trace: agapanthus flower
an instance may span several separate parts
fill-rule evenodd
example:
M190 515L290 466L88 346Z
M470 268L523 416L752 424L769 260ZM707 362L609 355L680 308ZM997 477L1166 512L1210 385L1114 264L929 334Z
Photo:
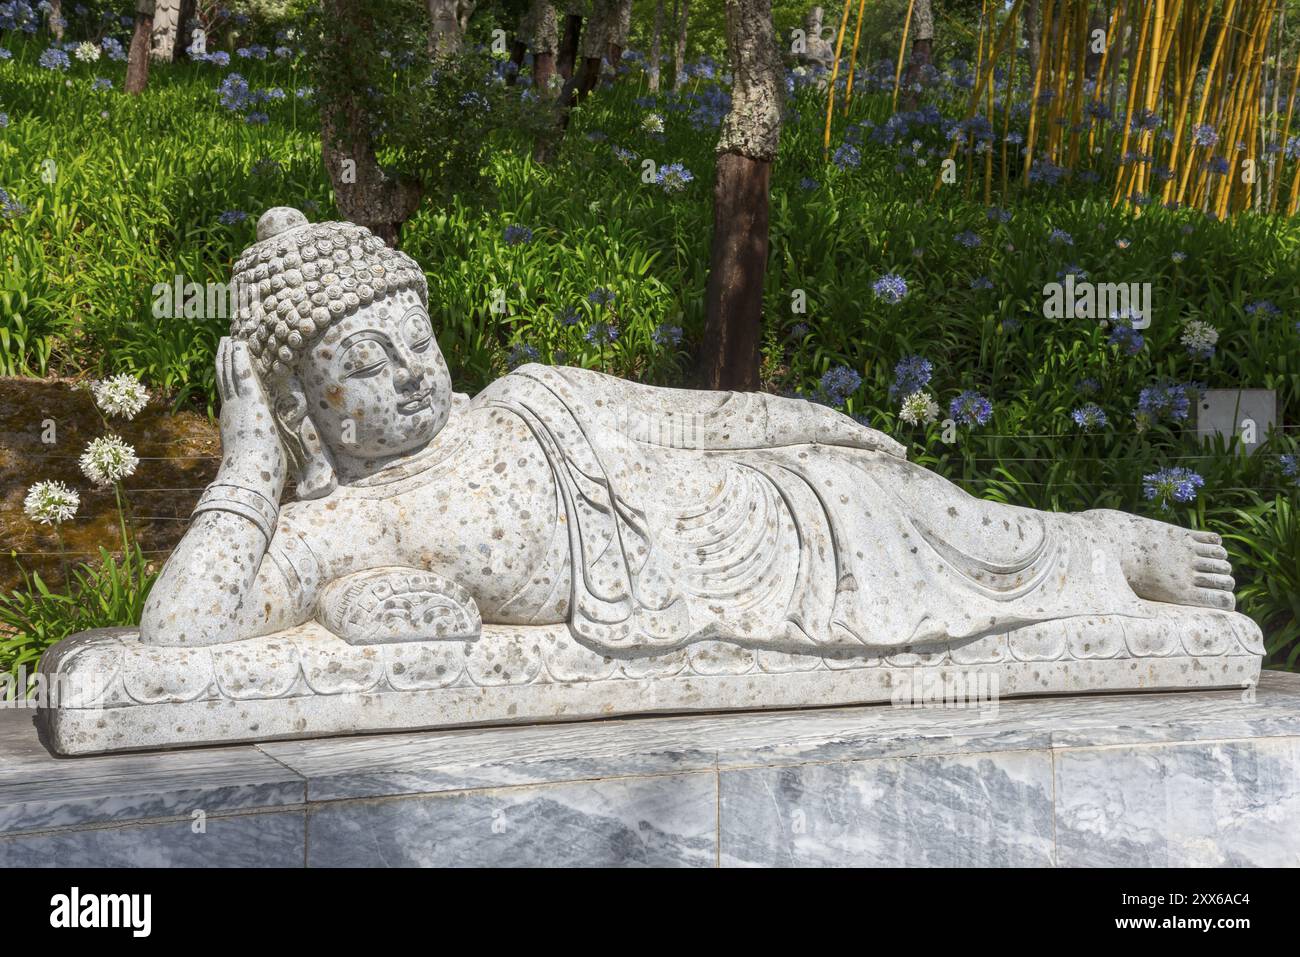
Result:
M1281 315L1281 310L1269 300L1257 300L1247 304L1244 308L1244 312L1248 315L1261 315L1265 318L1271 318Z
M649 113L642 119L641 126L644 132L654 134L660 134L664 132L664 119L659 113Z
M584 334L584 339L588 342L593 344L610 343L615 342L619 336L619 330L614 323L594 322Z
M982 275L972 280L969 287L973 290L993 290L994 284L990 277L986 275Z
M680 163L673 163L659 167L656 177L656 182L663 187L665 192L671 194L684 191L689 183L694 180L694 175Z
M949 411L952 418L962 425L976 425L983 426L990 420L993 412L993 406L988 398L972 390L965 390L950 402Z
M889 388L889 397L907 396L922 391L930 383L933 373L933 365L929 360L919 355L910 355L899 360L894 367L894 381Z
M1108 424L1108 419L1104 411L1094 403L1087 403L1071 412L1071 417L1077 426L1086 431L1092 431L1105 428Z
M807 177L803 177L800 181L799 187L807 191L814 191L818 189L820 185L817 180Z
M239 210L229 210L220 214L217 218L219 223L226 225L234 225L242 222L249 216L246 212Z
M1134 328L1133 317L1126 312L1121 313L1112 313L1110 318L1111 328L1108 338L1109 344L1119 347L1122 353L1132 356L1140 353L1144 345L1144 338L1140 332Z
M120 417L131 420L145 407L149 398L148 392L144 386L135 376L124 373L94 382L91 387L95 402L105 415Z
M928 424L937 420L940 411L937 403L928 392L918 391L905 397L902 401L898 418L910 425Z
M1180 339L1181 344L1185 347L1189 355L1195 358L1208 359L1213 356L1219 336L1218 330L1207 322L1201 320L1191 319L1184 324L1184 332Z
M576 307L567 304L564 309L557 313L556 318L559 323L564 326L569 327L576 325L581 320L581 314Z
M531 229L525 226L515 224L511 224L504 229L503 236L504 242L508 245L512 246L526 244L532 241L533 237L533 233Z
M0 187L0 218L9 219L13 219L25 215L29 210L25 205L13 197L4 189Z
M846 366L836 366L827 370L820 379L820 393L830 405L840 405L861 386L862 380L861 375L854 370Z
M1218 135L1214 128L1208 124L1201 124L1203 125L1194 126L1192 132L1192 145L1198 147L1212 147L1218 143Z
M594 305L602 306L612 304L616 298L616 293L604 287L597 287L587 296L588 302Z
M1174 251L1171 255L1172 262L1176 264L1180 264L1186 260L1187 256L1185 252L1180 250L1178 251Z
M68 53L56 47L50 47L41 53L38 59L38 65L47 70L64 72L68 70L70 65L70 60Z
M124 62L127 58L127 54L120 41L112 37L104 37L101 41L100 45L102 50L109 59L116 62Z
M109 485L133 474L139 462L133 448L116 435L106 435L93 440L88 444L79 461L83 473L92 481L99 485Z
M1049 236L1049 242L1061 245L1074 245L1073 236L1064 230L1058 228L1052 230Z
M1300 485L1300 458L1295 454L1284 454L1279 457L1279 463L1283 477L1288 479L1294 484Z
M513 369L523 364L537 361L539 357L538 350L530 345L520 343L512 347L507 358L508 367Z
M31 486L24 500L24 511L28 518L41 524L58 525L74 516L79 506L79 493L59 481L40 481Z
M1192 470L1184 467L1164 468L1154 473L1143 476L1143 491L1146 499L1159 501L1162 509L1167 510L1171 501L1179 503L1188 503L1196 498L1198 488L1204 486L1204 479Z
M890 304L896 304L902 301L908 293L908 287L904 278L894 273L889 273L877 279L872 285L874 296Z
M966 248L974 248L982 245L982 240L980 236L972 231L967 230L958 234L953 238L958 244Z
M660 324L652 332L652 339L658 346L677 346L682 342L683 331L680 326Z
M1141 390L1134 416L1140 431L1166 418L1174 423L1186 420L1190 412L1191 398L1188 385L1162 380Z
M107 91L113 89L113 80L106 78L96 78L92 84L92 90L97 91Z
M861 153L856 147L848 143L844 143L836 149L832 156L832 162L841 169L857 168L861 161Z
M100 49L92 42L86 41L77 45L74 56L81 62L95 62L99 60L101 53Z

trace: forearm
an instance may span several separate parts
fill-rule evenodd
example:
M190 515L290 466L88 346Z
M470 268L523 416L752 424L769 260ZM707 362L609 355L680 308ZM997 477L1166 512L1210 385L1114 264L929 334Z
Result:
M252 590L267 551L277 508L268 496L225 483L220 477L202 497L189 529L165 565L146 602L141 621L141 640L148 644L175 646L200 646L218 644L241 638L238 609Z

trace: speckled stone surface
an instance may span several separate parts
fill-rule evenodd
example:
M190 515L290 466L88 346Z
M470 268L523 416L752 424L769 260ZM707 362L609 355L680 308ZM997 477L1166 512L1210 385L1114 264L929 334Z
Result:
M150 591L137 632L88 632L68 638L42 657L41 675L70 691L49 707L49 743L64 754L494 723L528 723L630 714L820 706L895 700L906 681L976 680L1000 696L1109 690L1249 686L1264 652L1258 625L1234 610L1232 569L1218 535L1105 509L1060 514L980 499L908 459L900 442L820 403L769 394L659 388L581 368L524 363L471 397L456 393L431 320L423 268L355 223L316 223L283 206L267 211L233 271L238 310L217 351L215 376L221 399L222 465Z
M1300 675L1264 671L1257 686L1242 690L1064 696L998 701L983 709L881 706L631 718L584 722L340 737L72 759L52 757L39 741L32 711L0 710L0 866L161 864L365 866L839 866L1092 866L1300 865Z

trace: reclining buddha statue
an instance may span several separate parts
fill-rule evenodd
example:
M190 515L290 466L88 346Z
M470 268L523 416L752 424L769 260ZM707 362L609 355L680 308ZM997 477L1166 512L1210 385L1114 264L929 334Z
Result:
M455 392L430 319L424 273L414 261L352 223L310 223L296 209L274 208L258 223L258 240L234 267L241 307L217 355L222 453L220 468L150 594L138 629L88 631L47 652L42 671L73 688L45 716L53 748L70 753L369 731L671 712L889 701L907 672L990 672L1004 694L1249 685L1259 673L1260 629L1234 610L1230 565L1217 536L1110 510L1058 514L980 500L907 459L898 442L825 406L795 398L649 387L586 369L523 365L471 398Z

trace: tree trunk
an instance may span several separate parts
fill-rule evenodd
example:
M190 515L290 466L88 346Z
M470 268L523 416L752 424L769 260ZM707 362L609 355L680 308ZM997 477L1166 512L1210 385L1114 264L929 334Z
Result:
M577 55L580 44L583 18L581 14L570 11L566 14L563 35L560 45L556 67L561 77L566 81L572 78Z
M325 80L318 85L323 159L334 189L336 203L343 219L365 226L391 246L396 244L400 228L419 206L420 185L404 178L391 176L380 167L374 149L368 116L361 94L369 84L364 67L350 56L351 36L371 34L374 26L365 12L369 0L324 0L326 32L318 69Z
M904 100L914 108L918 93L912 89L920 81L923 69L932 62L934 26L931 4L930 0L915 0L913 16L913 45L905 80L906 95Z
M656 94L659 90L661 69L660 64L662 38L665 10L665 0L657 0L654 17L652 41L648 67L649 73L648 79L649 89Z
M619 64L629 36L632 10L632 0L616 0L615 7L610 26L610 34L607 57L610 66L616 76Z
M55 39L60 42L63 41L66 22L63 17L62 12L62 0L50 0L50 9L48 17L48 21L50 30Z
M519 75L526 57L527 45L520 39L516 39L512 45L510 59L510 63L514 66L514 70L508 70L506 74L506 83L510 86L516 85Z
M147 85L149 68L150 50L155 8L155 0L138 0L133 35L129 50L124 90L129 94L137 95L143 92Z
M676 25L676 34L674 48L674 67L673 90L679 90L684 82L685 57L687 44L687 32L690 0L682 0L680 19Z
M474 7L474 0L426 0L430 18L428 37L428 49L431 56L439 58L459 54L465 29Z
M592 0L592 9L582 39L583 60L576 89L576 100L580 102L594 90L599 81L602 58L609 56L611 44L616 34L616 22L619 0Z
M751 390L760 388L763 292L769 245L769 191L771 167L778 148L783 96L782 67L776 44L770 0L725 0L727 45L733 81L732 106L722 125L714 187L714 226L707 296L707 315L698 372L705 388Z
M156 61L172 62L174 58L178 35L180 31L181 0L156 0L154 22L151 40L151 58Z
M533 74L534 86L539 96L548 97L552 94L551 81L555 74L555 56L558 46L558 25L556 12L550 0L533 0L527 17L528 31L522 37L534 54Z
M194 28L191 24L197 20L197 0L180 0L177 18L178 27L176 33L172 59L177 61L193 42L192 32Z

